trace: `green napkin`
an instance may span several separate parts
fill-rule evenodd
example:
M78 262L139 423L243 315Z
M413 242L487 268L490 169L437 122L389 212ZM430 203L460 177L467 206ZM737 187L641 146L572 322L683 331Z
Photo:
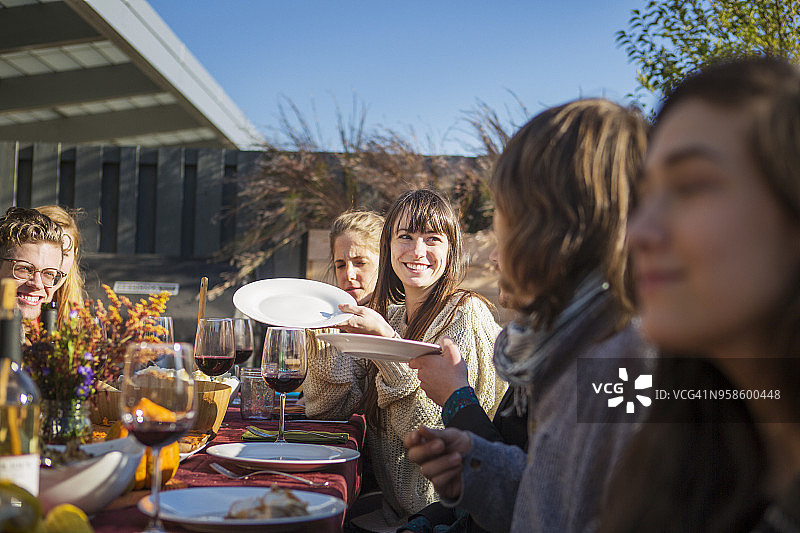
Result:
M343 444L348 442L349 438L349 434L345 432L337 433L318 431L311 432L302 430L285 430L284 435L286 442L320 444ZM252 426L248 426L247 430L242 435L242 440L249 441L274 441L277 437L277 430L266 430Z

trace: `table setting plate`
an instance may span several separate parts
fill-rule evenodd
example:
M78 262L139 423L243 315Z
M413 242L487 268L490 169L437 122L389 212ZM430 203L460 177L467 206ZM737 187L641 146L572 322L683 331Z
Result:
M289 531L295 528L307 526L311 522L337 516L345 511L346 506L343 500L330 495L300 490L291 489L295 496L307 502L309 515L277 518L235 519L225 517L233 501L262 496L271 489L267 487L225 486L227 487L197 487L160 492L160 519L179 524L188 530L208 532L251 531ZM150 517L153 513L153 504L149 495L138 502L139 510Z
M293 278L275 278L253 282L243 286L234 293L233 300L234 306L248 317L266 324L280 327L319 328L335 326L347 320L352 314L340 312L338 304L354 304L355 300L346 292L335 286L312 280Z
M343 353L354 357L377 360L383 360L393 362L407 362L418 356L434 353L441 353L441 347L435 344L396 338L392 338L373 335L338 333L320 333L316 335L317 339L330 343Z
M356 459L360 456L360 452L349 448L315 444L258 442L247 442L245 443L230 443L211 446L205 451L210 455L235 462L246 466L278 470L288 472L303 472L317 470Z

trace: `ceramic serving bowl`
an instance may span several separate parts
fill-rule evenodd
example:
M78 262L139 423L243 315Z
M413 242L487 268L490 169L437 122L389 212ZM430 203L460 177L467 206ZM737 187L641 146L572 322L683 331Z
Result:
M81 508L86 514L92 514L103 508L125 491L131 483L144 451L144 447L136 441L132 435L125 438L91 444L82 445L81 448L94 457L53 468L41 468L39 498L45 512L59 504L69 503ZM58 449L63 447L51 446Z

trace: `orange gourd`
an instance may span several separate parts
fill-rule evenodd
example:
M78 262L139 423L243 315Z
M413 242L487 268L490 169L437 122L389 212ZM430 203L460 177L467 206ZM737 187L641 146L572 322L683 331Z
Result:
M174 475L178 468L180 459L179 450L179 444L176 442L161 449L160 454L161 486L163 487ZM152 470L152 449L148 446L137 468L134 476L133 489L137 490L151 488ZM128 430L122 426L121 422L117 421L111 427L105 439L110 440L117 438L125 438L128 434Z
M179 454L179 444L176 442L162 448L160 452L161 487L163 487L173 476L178 469L180 457ZM143 489L151 487L152 477L152 449L148 446L136 471L134 489Z

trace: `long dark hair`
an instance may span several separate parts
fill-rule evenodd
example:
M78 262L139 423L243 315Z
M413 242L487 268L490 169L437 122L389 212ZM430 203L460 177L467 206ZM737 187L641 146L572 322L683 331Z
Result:
M764 490L767 468L765 447L745 401L705 402L686 401L682 402L655 402L642 428L632 441L607 492L606 513L602 521L600 532L677 531L750 531L763 513L767 499ZM688 99L697 99L733 112L746 112L751 119L745 140L758 169L781 206L792 220L800 223L800 180L797 176L800 160L800 71L782 60L764 57L751 57L711 65L686 79L673 90L664 102L657 117L655 129L676 105ZM654 389L680 389L710 390L733 387L717 367L700 355L673 359L662 353L654 379ZM782 358L785 394L795 394L800 333L800 282L775 314L772 353ZM654 420L681 420L662 424Z
M433 231L442 233L447 236L449 244L447 263L441 277L437 280L423 303L414 316L410 318L404 337L411 340L422 340L430 326L452 297L461 297L460 303L470 296L478 297L488 304L484 298L470 291L458 289L467 272L468 258L463 249L463 238L459 218L444 194L434 189L422 188L405 192L394 202L387 212L380 240L380 264L376 288L369 306L386 318L389 305L405 302L405 291L401 281L391 266L391 242L401 219L407 215L409 232L424 232L429 228ZM377 367L370 362L366 386L360 410L366 414L368 422L377 426L377 391L375 383ZM441 329L446 328L455 316L455 309L449 320L444 321Z
M401 281L393 269L391 263L391 241L403 216L408 216L408 231L413 232L425 232L429 227L432 231L442 233L447 236L449 243L447 262L443 274L435 283L416 315L409 321L405 338L412 340L421 340L435 318L448 302L449 297L455 293L466 275L468 264L467 257L463 249L463 238L459 220L449 201L441 192L433 189L423 188L408 191L400 196L393 204L387 213L380 240L380 265L377 284L371 307L386 317L389 305L403 303L405 299L405 291Z

